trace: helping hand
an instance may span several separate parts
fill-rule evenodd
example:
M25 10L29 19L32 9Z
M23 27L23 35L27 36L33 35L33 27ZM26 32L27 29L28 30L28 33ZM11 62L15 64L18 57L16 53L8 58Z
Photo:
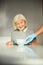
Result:
M31 42L36 36L36 34L32 34L30 35L25 39L25 43L23 44L27 44Z

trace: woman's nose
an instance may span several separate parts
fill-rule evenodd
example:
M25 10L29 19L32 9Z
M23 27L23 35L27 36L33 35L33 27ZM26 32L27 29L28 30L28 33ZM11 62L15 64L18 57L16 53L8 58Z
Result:
M20 23L19 25L21 26L23 24Z

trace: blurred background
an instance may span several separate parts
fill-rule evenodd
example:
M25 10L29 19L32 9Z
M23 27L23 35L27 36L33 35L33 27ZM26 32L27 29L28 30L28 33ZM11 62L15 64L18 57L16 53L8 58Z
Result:
M43 4L42 0L0 0L0 37L3 36L11 36L11 33L13 29L12 23L14 23L12 21L14 16L19 13L21 13L25 16L27 20L27 24L29 28L35 31L42 25L43 25L43 20L42 22L43 18L42 20L42 14L43 10L42 9L43 7L42 2ZM39 44L43 44L43 34L42 34L37 37L37 41Z

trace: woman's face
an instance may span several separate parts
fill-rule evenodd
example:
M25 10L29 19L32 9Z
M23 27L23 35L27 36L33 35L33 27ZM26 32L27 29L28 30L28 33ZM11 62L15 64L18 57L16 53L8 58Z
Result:
M18 20L15 24L17 28L17 29L22 30L26 27L26 22L24 20L20 19L21 20Z

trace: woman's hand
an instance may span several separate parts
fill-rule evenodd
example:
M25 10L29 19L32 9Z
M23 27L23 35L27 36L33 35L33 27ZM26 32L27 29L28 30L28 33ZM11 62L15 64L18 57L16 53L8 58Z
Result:
M37 46L40 45L36 42L32 42L31 41L30 46Z
M36 36L36 34L34 33L30 35L25 39L25 44L30 43L32 40L33 42L33 40Z
M7 47L12 47L13 43L10 41L9 40L6 44Z

